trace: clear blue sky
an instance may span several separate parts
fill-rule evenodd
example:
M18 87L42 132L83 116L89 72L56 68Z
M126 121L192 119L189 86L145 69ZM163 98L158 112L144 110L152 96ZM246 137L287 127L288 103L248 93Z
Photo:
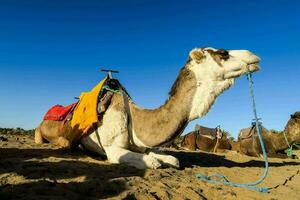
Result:
M117 75L138 105L148 108L155 108L165 102L168 92L179 70L185 62L189 51L195 47L211 47L230 49L248 49L261 56L261 71L254 75L258 112L266 128L283 129L291 113L300 109L300 91L299 86L300 64L300 2L290 0L258 1L188 1L145 1L141 0L127 1L78 1L40 0L32 1L0 0L0 127L17 127L32 128L36 127L49 107L55 104L68 104L74 101L73 97L77 96L83 91L90 89L105 76L99 72L101 67L118 69L122 73ZM193 122L187 127L186 131L191 130L196 122L213 128L219 124L235 136L240 129L249 125L253 115L251 110L247 80L242 76L231 89L220 96L209 113L204 117Z

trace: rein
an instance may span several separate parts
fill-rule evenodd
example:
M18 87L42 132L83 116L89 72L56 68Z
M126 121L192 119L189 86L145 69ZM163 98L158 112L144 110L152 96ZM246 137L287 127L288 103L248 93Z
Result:
M291 145L285 133L285 131L283 131L283 134L286 142L289 148L287 149L287 153L286 151L288 157L292 157L294 153L294 151L293 147L296 146L294 147L299 148L299 144L295 143L291 143Z
M268 192L268 188L262 187L256 187L256 185L260 184L267 177L268 171L268 161L266 152L262 137L259 119L257 115L256 107L253 88L252 74L251 73L248 68L248 73L246 74L249 84L250 96L251 96L253 112L254 116L255 125L262 151L265 164L265 167L264 172L260 178L260 179L254 182L246 183L235 183L228 180L224 175L220 174L215 174L208 176L207 176L203 174L196 174L196 177L201 180L210 183L214 184L218 184L231 185L229 186L244 188L257 191L260 192L266 193ZM220 180L221 181L213 180L213 178L214 178L219 178Z

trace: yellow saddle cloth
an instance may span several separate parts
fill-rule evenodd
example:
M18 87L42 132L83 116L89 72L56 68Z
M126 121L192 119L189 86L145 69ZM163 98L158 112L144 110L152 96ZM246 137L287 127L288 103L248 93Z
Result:
M72 128L76 128L77 129L83 134L84 134L92 127L95 122L96 124L98 120L97 109L98 95L106 81L106 78L100 82L89 92L82 92L79 98L79 102L74 111L71 123Z

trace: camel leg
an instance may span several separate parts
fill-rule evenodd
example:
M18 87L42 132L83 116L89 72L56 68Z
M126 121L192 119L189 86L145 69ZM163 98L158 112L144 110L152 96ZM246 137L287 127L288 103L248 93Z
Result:
M173 156L162 153L164 152L159 152L155 151L155 152L152 151L148 154L151 156L157 159L158 160L164 165L171 167L179 168L179 160Z
M42 134L39 126L37 129L36 127L35 134L35 143L38 144L42 144L43 143L43 139Z
M286 154L274 153L268 153L268 157L274 158L278 158L285 159L289 158ZM262 155L261 156L262 158Z
M52 142L55 143L57 145L58 145L64 148L70 148L70 144L69 140L68 140L65 138L61 136L59 137L55 140Z
M65 138L61 136L56 139L52 139L51 142L64 148L70 148L70 142ZM42 133L39 127L35 130L35 143L38 144L43 144L45 140L42 135Z
M109 162L114 163L123 163L128 165L133 166L139 169L144 169L148 168L155 169L159 168L162 164L154 157L153 156L139 153L133 152L123 148L114 146L110 146L108 147L104 147Z

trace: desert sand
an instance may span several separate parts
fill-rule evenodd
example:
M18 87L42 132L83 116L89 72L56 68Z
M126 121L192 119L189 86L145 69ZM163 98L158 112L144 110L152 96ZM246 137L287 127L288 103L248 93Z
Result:
M300 199L300 160L284 159L269 159L270 168L268 177L260 186L269 187L269 193L261 193L250 190L222 185L216 185L203 182L194 177L196 173L202 173L209 175L216 173L224 174L229 180L241 183L258 180L263 171L264 163L262 159L245 156L229 151L225 153L214 154L197 151L193 152L170 149L165 149L166 153L176 156L180 161L181 165L180 169L169 168L153 170L141 170L124 165L110 164L103 158L77 150L73 152L61 149L51 144L35 145L33 135L27 134L0 134L0 199L86 199L147 199L152 200L167 199L264 199L277 200Z

